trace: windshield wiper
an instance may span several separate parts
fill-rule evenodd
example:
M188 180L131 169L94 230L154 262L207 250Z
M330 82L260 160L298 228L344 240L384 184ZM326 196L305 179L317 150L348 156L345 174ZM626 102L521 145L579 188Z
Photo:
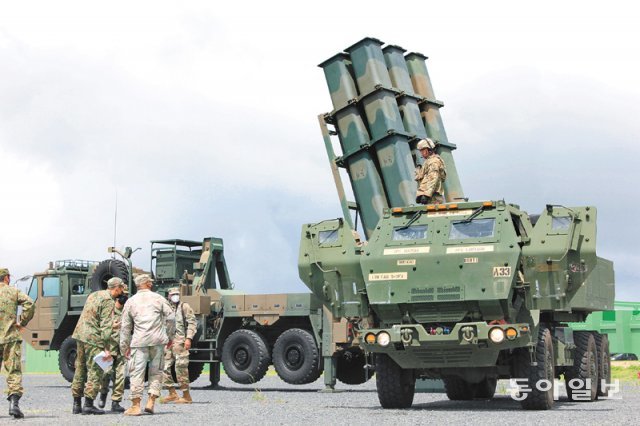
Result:
M417 211L411 218L407 223L407 224L401 227L397 228L396 227L396 231L400 231L408 228L418 219L423 212L424 211Z
M473 211L469 217L465 219L460 221L459 223L468 223L472 221L475 218L484 210L484 206L480 206L480 207Z

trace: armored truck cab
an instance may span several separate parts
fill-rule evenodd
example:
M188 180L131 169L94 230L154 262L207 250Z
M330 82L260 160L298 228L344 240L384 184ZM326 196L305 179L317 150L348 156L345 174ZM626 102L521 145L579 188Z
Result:
M344 218L303 225L299 259L299 276L334 315L345 316L355 323L360 341L366 352L374 355L379 401L384 408L406 408L412 405L416 377L442 379L449 399L493 398L498 378L521 379L522 406L527 409L550 409L554 403L554 386L549 386L554 379L564 376L571 400L592 399L606 394L610 375L607 337L594 331L573 332L566 323L583 321L590 312L613 308L614 275L612 262L596 256L596 207L567 207L548 204L539 215L529 215L518 206L501 200L469 201L464 195L451 152L457 147L448 141L439 111L443 103L436 100L426 67L425 56L367 37L322 63L334 110L318 117ZM411 180L412 168L421 167L423 159L415 153L418 139L432 138L447 170L444 188L446 203L415 205L416 182ZM347 201L339 168L344 168L356 202ZM363 243L355 231L359 218L367 241Z

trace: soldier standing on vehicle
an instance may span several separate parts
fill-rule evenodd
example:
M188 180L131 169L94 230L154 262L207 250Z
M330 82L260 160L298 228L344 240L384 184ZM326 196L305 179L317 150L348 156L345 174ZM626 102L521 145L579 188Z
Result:
M120 404L124 393L125 381L125 377L124 358L120 352L119 346L122 312L128 297L128 289L125 285L123 292L115 301L115 308L110 342L111 346L111 354L114 359L111 369L103 375L102 383L98 405L99 408L105 408L108 392L109 384L113 379L113 389L112 396L111 411L120 413L126 411ZM118 280L120 278L111 278Z
M180 292L179 288L175 287L168 290L168 297L175 314L175 336L171 348L165 351L163 381L165 389L169 389L169 395L161 400L162 403L168 403L172 402L181 403L192 403L189 388L190 383L188 370L189 360L189 350L192 344L192 340L196 332L197 328L196 318L193 309L186 303L180 301ZM174 382L171 371L171 366L175 366L175 375L180 388L183 392L183 396L179 397L174 386Z
M418 141L417 148L425 160L422 166L416 170L416 175L415 179L418 184L418 188L416 198L416 203L423 204L439 204L444 203L444 189L443 185L446 178L446 170L444 162L440 156L435 153L436 144L429 138Z
M22 341L20 329L28 324L35 314L35 307L31 298L15 287L10 287L10 271L5 268L0 268L0 350L2 366L7 376L6 380L7 384L8 401L10 401L9 414L15 418L24 418L19 406L19 401L24 391L22 384L21 355L21 347ZM17 306L22 306L21 318L17 318Z
M107 290L94 291L88 296L72 337L77 341L77 355L75 363L75 372L71 388L74 401L72 414L104 414L104 411L94 406L94 401L101 387L101 382L104 371L93 359L104 350L103 360L107 361L112 359L111 351L112 347L110 342L115 309L115 301L124 291L123 281L119 278L113 277L107 283ZM84 394L85 400L83 407L81 398Z
M174 312L167 300L160 295L151 291L153 281L148 274L141 274L134 279L138 291L125 305L122 318L120 341L120 351L128 360L132 406L125 411L125 415L137 416L142 414L140 406L144 385L145 370L148 362L149 366L148 378L149 384L148 399L144 411L153 414L155 401L161 393L164 347L170 348L175 331Z

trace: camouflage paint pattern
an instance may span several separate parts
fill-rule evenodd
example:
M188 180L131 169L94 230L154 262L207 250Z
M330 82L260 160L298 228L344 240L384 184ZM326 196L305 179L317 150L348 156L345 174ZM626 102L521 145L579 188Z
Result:
M181 389L189 389L189 374L188 370L189 358L189 351L185 349L184 344L186 339L192 339L196 333L197 329L197 323L194 311L188 303L182 302L176 305L170 302L175 314L175 336L171 348L165 350L164 359L163 382L166 389L174 384L171 372L171 367L175 365L175 372L177 381Z
M420 153L416 148L417 141L427 137L427 135L421 115L419 104L420 98L415 95L413 86L404 56L405 49L394 45L387 45L383 50L385 60L391 79L394 88L402 92L397 97L397 102L402 118L405 130L408 133L416 137L410 143L413 157L416 164L421 166L424 161Z
M410 53L405 56L407 66L413 85L416 94L426 99L420 103L421 113L428 136L439 144L437 151L444 161L447 169L447 179L445 182L445 196L447 201L456 201L464 198L464 194L452 153L455 146L449 142L447 137L439 110L444 105L436 100L425 62L427 57L419 53Z
M331 58L319 65L324 71L334 108L333 120L339 133L344 162L349 174L352 187L361 215L366 235L370 234L380 219L383 208L388 206L383 185L377 170L375 162L366 148L370 145L369 133L363 121L357 105L357 90L350 72L350 63L347 55L341 54ZM332 147L327 149L330 161L335 162ZM321 128L326 137L329 137L326 124L321 122ZM330 147L330 139L325 141Z
M429 198L433 198L436 195L443 196L443 184L446 180L446 172L444 163L441 157L436 154L431 153L422 166L416 173L416 180L418 184L417 196L425 195ZM433 204L431 201L427 204Z
M190 385L188 368L189 362L189 351L185 349L184 342L175 342L170 349L166 349L164 355L163 384L165 389L173 388L174 382L171 372L171 368L174 367L177 381L180 388L184 390L188 390Z
M128 300L124 307L122 318L120 341L120 353L126 354L130 348L148 347L167 344L174 336L175 332L174 313L168 301L162 296L147 289L139 290L135 295Z
M109 390L109 385L112 380L113 382L112 395L111 400L121 402L123 397L125 385L125 357L120 355L115 357L111 368L103 374L100 393L103 394L107 394Z
M405 129L395 97L396 93L391 90L391 81L381 46L383 42L372 38L366 38L346 49L350 55L360 95L360 102L367 118L368 126L371 133L372 144L375 149L387 196L391 207L409 205L415 194L415 183L413 179L413 172L414 164L408 143L409 137L398 135L396 133L404 134Z
M148 377L149 389L148 393L151 395L160 396L162 385L162 375L164 367L164 351L165 345L155 345L157 346L137 347L132 347L128 367L130 378L130 399L142 398L143 390L144 392L145 371L148 365Z
M75 372L71 387L72 394L74 398L83 397L95 399L102 386L102 380L104 372L100 366L94 361L94 357L102 351L103 349L81 341L77 341L77 354L75 364Z
M72 337L79 342L83 342L101 349L111 350L110 342L111 338L115 307L115 302L108 290L100 290L90 294L87 299L73 334Z
M567 207L548 206L533 226L528 214L514 205L499 201L486 201L427 206L387 209L375 233L359 254L352 253L352 243L341 221L328 221L303 227L299 266L300 276L329 309L334 311L356 291L344 292L336 277L347 277L355 282L364 281L366 298L379 326L363 329L360 334L388 332L392 343L386 346L361 342L368 352L387 354L404 369L454 369L461 374L467 374L459 369L495 366L500 352L509 349L528 347L537 335L539 322L543 318L561 328L566 321L583 321L591 311L610 309L614 298L614 277L612 263L596 255L596 211L594 207ZM493 327L517 329L514 339L495 344L488 339L488 333ZM332 227L340 237L329 247L323 247L316 237L323 227ZM396 233L413 218L409 238L395 238ZM571 358L559 353L555 365L572 365ZM473 332L468 341L463 339L464 327ZM442 324L451 326L451 332L443 332ZM466 235L456 226L469 227ZM360 268L359 276L352 276L355 268ZM486 232L476 233L482 227Z
M7 377L7 395L22 395L24 390L22 386L21 351L22 337L18 328L18 324L23 327L27 325L33 317L35 312L35 308L33 300L28 296L18 289L9 285L7 285L3 280L0 284L0 349L2 368ZM17 315L18 305L23 309L20 316Z
M34 303L32 299L17 288L10 286L3 282L0 282L0 344L8 343L16 341L22 341L22 337L18 328L18 323L23 327L27 325L34 315L35 311ZM17 316L17 310L18 306L22 306L22 312L19 318Z
M6 376L7 389L6 392L9 395L23 395L24 391L22 384L22 370L21 365L22 361L21 356L21 340L14 340L10 342L0 343L0 351L1 357L0 361L2 365L2 370Z

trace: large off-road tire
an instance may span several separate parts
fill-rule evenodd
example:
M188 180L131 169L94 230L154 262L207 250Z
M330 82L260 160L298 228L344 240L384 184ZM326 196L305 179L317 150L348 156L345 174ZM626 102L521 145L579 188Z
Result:
M446 393L448 398L453 401L467 400L471 400L475 397L476 390L474 385L457 376L451 376L443 378Z
M448 376L443 379L447 396L451 401L458 401L471 400L475 398L482 399L492 399L494 395L497 384L497 378L486 378L478 383L470 383L462 378L455 376Z
M403 369L386 354L376 354L375 360L376 376L376 384L378 396L381 406L386 409L392 409L407 408L411 407L413 401L415 390L415 376L412 370Z
M336 378L341 382L348 385L358 385L367 382L374 374L365 368L366 364L366 357L364 351L356 346L343 351L337 356L336 363Z
M279 377L288 384L304 384L311 383L318 379L322 371L321 365L321 355L313 335L309 332L302 329L295 328L284 331L278 338L273 348L272 356L275 369Z
M574 401L588 402L596 399L598 387L598 358L595 337L590 331L574 331L574 342L576 346L574 350L574 365L565 374L566 389L569 400Z
M554 353L551 333L549 329L541 325L538 334L538 338L534 353L534 357L537 365L532 365L529 351L526 348L518 349L515 368L516 378L527 379L526 383L523 383L527 390L520 393L527 395L521 402L523 408L529 410L546 410L551 409L554 405L553 385L555 377L555 357ZM548 390L540 390L541 387Z
M69 336L64 339L60 346L58 355L59 361L59 368L62 375L68 382L72 382L74 377L75 369L75 362L77 355L77 349L76 340Z
M263 378L271 362L269 350L264 340L260 334L254 331L245 329L240 329L232 333L224 342L222 352L222 362L226 373L230 379L237 383L244 384L256 383Z
M107 281L113 277L117 277L123 280L127 285L129 276L127 265L122 261L114 259L108 259L99 263L96 267L91 277L90 282L91 290L94 291L103 290L107 288Z
M598 359L598 374L597 397L604 396L608 396L609 392L609 386L611 382L611 358L609 348L609 343L607 335L603 335L599 333L595 332L593 334L595 339Z
M482 381L480 383L474 384L475 392L474 398L483 399L493 399L497 385L497 378L486 378Z
M200 377L204 368L205 363L199 362L189 362L188 369L189 382L192 383ZM171 374L174 382L177 383L177 378L175 370L175 366L171 366Z

